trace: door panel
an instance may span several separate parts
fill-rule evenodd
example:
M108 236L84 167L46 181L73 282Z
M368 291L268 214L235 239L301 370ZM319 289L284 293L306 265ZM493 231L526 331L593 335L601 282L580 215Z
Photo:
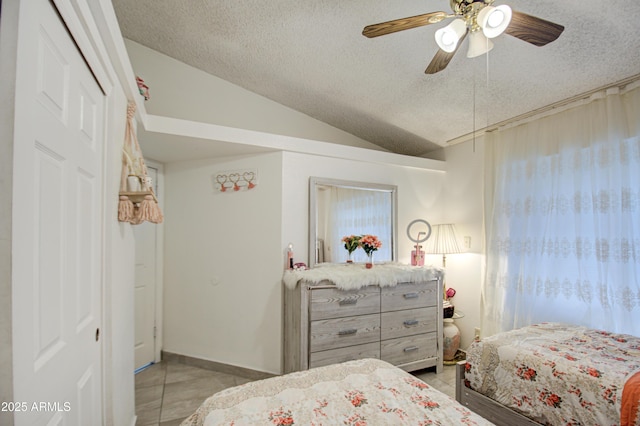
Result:
M146 222L133 227L136 247L135 288L135 369L139 368L155 361L155 346L156 342L155 333L156 327L155 320L156 316L157 266L158 225ZM147 165L149 175L153 180L155 187L155 193L160 194L157 187L158 179L158 169Z
M49 424L82 425L102 424L102 398L101 341L95 337L101 326L102 286L102 253L104 132L105 98L51 3L47 1L21 2L17 67L15 115L12 264L14 400L27 403L28 410L14 413L15 425Z
M37 177L33 188L34 198L34 237L32 262L33 272L33 301L35 321L33 331L35 335L35 369L37 370L55 356L65 345L63 318L64 310L63 289L64 275L63 271L64 243L63 233L64 227L62 200L57 197L63 190L64 159L48 152L44 146L36 143L34 171Z

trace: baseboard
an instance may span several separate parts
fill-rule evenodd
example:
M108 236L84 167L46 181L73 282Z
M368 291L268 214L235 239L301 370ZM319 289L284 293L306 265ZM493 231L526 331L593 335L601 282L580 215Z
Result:
M238 376L253 380L258 380L265 379L276 376L276 374L269 373L228 364L202 359L192 357L185 355L162 351L162 361L175 362L196 367L214 371Z

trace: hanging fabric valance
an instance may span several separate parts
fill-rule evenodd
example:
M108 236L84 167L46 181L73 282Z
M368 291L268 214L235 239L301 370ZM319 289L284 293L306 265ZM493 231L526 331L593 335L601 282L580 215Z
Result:
M136 108L135 103L130 102L127 109L127 116L123 154L118 215L118 220L122 222L128 222L135 225L146 221L154 223L162 223L163 215L157 201L153 188L136 135L133 121Z

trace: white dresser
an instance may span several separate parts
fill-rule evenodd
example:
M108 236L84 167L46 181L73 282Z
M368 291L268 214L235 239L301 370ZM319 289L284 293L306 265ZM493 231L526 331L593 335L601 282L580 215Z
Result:
M437 372L441 372L443 364L442 349L442 289L440 275L428 280L385 285L368 285L351 290L339 289L334 282L327 280L312 282L302 276L294 288L285 287L284 342L283 354L285 373L366 357L378 358L409 371L435 366ZM363 270L363 283L370 277L371 272Z

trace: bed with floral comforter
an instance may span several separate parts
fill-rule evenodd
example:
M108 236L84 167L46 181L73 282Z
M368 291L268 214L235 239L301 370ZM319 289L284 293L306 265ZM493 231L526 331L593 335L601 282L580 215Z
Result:
M453 399L431 387L408 373L380 360L364 359L307 370L249 383L218 392L204 402L197 411L183 422L181 426L212 425L366 425L491 425L491 423L466 409Z
M640 338L632 336L555 323L543 323L503 333L473 343L467 352L467 362L465 366L465 385L497 402L542 424L563 425L616 425L621 424L640 425L637 400L640 394ZM625 395L626 419L621 419L623 388Z

